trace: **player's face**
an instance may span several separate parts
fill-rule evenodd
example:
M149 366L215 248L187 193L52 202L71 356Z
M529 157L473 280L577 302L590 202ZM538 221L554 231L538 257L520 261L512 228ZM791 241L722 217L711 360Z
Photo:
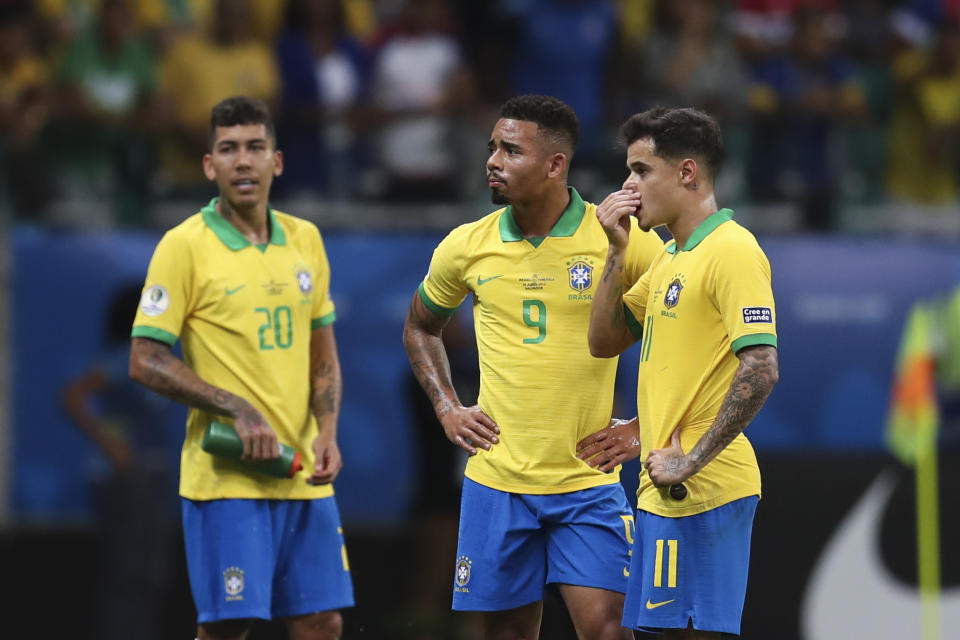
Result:
M538 125L534 122L510 119L499 119L495 126L488 144L488 158L486 164L487 177L492 199L495 204L509 204L513 202L520 202L538 197L546 182L549 158L538 137Z
M637 192L641 197L641 204L633 214L637 218L640 228L646 231L658 226L671 224L674 219L672 212L676 209L674 202L678 190L682 190L679 180L679 169L669 162L655 155L655 145L651 138L642 138L630 144L627 150L627 166L630 173L623 185L623 189Z
M203 161L205 173L208 179L217 183L221 195L236 206L253 206L267 202L273 178L283 173L282 153L275 149L264 124L250 124L216 128L215 138L211 152L205 155Z

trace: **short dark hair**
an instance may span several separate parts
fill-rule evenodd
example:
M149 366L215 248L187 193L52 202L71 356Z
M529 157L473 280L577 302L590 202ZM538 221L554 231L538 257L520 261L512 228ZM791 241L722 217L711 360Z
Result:
M274 121L267 104L262 100L245 96L233 96L223 100L212 108L208 140L208 145L211 149L216 138L216 128L221 127L229 127L241 125L250 125L263 124L272 143L276 146L276 135Z
M509 99L502 106L500 112L500 119L512 119L533 122L551 138L559 142L569 145L572 151L576 149L579 137L579 122L575 112L568 104L552 96L540 95L521 95Z
M722 166L724 157L724 148L720 126L715 119L705 112L691 108L682 108L672 109L657 107L632 116L622 126L620 132L624 143L628 146L641 139L648 138L653 141L655 155L664 159L676 160L691 157L703 161L712 176L716 176Z

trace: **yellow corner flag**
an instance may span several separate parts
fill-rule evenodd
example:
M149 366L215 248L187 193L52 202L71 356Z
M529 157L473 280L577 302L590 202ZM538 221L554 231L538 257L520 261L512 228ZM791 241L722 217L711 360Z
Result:
M886 441L892 453L904 464L914 467L916 476L917 546L918 579L922 602L921 636L923 640L940 640L940 546L939 539L937 441L940 417L937 399L936 356L934 347L936 336L936 318L933 305L920 301L911 310L902 336L886 430Z

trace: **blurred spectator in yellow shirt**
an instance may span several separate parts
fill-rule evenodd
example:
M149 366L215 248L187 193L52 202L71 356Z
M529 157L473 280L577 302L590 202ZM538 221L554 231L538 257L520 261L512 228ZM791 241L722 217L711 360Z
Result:
M941 26L934 44L929 50L915 49L903 53L894 61L893 68L896 97L890 125L890 136L886 186L893 197L904 201L933 205L954 202L960 194L958 179L960 175L960 50L960 26L954 23Z
M33 48L32 12L28 3L0 5L0 155L4 169L2 177L9 195L13 211L19 217L31 217L41 213L49 202L51 194L45 183L45 175L39 147L39 138L49 119L51 97L48 89L49 69Z
M263 99L273 106L276 100L279 84L278 70L272 49L252 36L253 21L247 0L215 0L213 19L202 33L185 35L173 44L162 60L160 75L160 89L168 131L162 150L162 175L166 186L174 190L205 190L209 188L197 166L197 159L206 151L210 109L221 100L232 95L243 95Z

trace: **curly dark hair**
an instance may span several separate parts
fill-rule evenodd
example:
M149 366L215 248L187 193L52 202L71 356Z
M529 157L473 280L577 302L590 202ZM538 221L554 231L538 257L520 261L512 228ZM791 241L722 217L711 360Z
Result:
M261 124L265 126L267 134L275 147L276 141L275 124L267 104L262 100L245 96L233 96L223 100L212 108L208 140L208 146L212 148L217 128L242 125Z
M724 156L724 147L720 128L715 119L705 112L691 108L682 108L672 109L657 107L632 116L622 126L620 131L622 139L627 146L640 139L648 138L653 141L655 156L665 159L676 160L691 156L704 162L710 174L715 177L722 167Z
M579 121L573 109L564 102L552 96L538 95L520 95L507 100L501 107L500 118L534 122L550 138L558 142L568 145L572 151L576 149L579 137Z

